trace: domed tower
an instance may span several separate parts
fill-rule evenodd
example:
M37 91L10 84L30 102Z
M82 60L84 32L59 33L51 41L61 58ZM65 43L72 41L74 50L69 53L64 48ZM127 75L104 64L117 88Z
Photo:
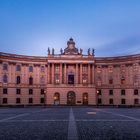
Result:
M79 54L78 51L78 50L75 46L75 41L74 43L73 38L70 38L67 42L67 48L64 49L64 54L71 54L71 55L75 54Z

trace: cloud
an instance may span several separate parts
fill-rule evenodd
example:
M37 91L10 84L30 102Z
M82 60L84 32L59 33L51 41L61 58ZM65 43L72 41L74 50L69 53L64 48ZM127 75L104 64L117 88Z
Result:
M130 36L126 38L122 38L111 42L106 44L100 45L95 47L98 53L97 54L97 55L102 56L115 56L119 55L117 56L124 55L136 54L140 53L140 35L133 35L135 36Z

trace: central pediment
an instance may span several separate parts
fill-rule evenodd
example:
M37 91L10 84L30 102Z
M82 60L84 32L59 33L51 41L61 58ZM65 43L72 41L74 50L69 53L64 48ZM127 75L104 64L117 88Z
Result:
M64 49L64 54L68 54L67 55L69 54L72 55L79 54L78 50L75 46L75 43L71 37L68 42L67 40L67 48Z

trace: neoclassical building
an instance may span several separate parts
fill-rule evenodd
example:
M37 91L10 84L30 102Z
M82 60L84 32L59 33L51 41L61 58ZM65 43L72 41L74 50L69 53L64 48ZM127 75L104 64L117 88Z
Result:
M75 46L75 43L71 37L67 43L67 46L64 50L60 49L60 54L55 54L54 49L50 50L48 47L48 56L44 57L32 56L28 56L12 54L5 53L1 52L0 55L0 106L15 105L77 105L114 105L118 106L123 105L140 106L140 55L135 55L115 57L94 57L94 49L88 49L88 54L84 56L82 49L78 50Z

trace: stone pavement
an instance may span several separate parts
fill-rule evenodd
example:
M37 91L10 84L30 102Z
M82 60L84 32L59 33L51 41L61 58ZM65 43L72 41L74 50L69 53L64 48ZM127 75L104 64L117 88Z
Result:
M33 107L28 108L0 108L0 140L140 140L140 108L104 108L82 107L48 107L44 108L38 107L39 108Z

